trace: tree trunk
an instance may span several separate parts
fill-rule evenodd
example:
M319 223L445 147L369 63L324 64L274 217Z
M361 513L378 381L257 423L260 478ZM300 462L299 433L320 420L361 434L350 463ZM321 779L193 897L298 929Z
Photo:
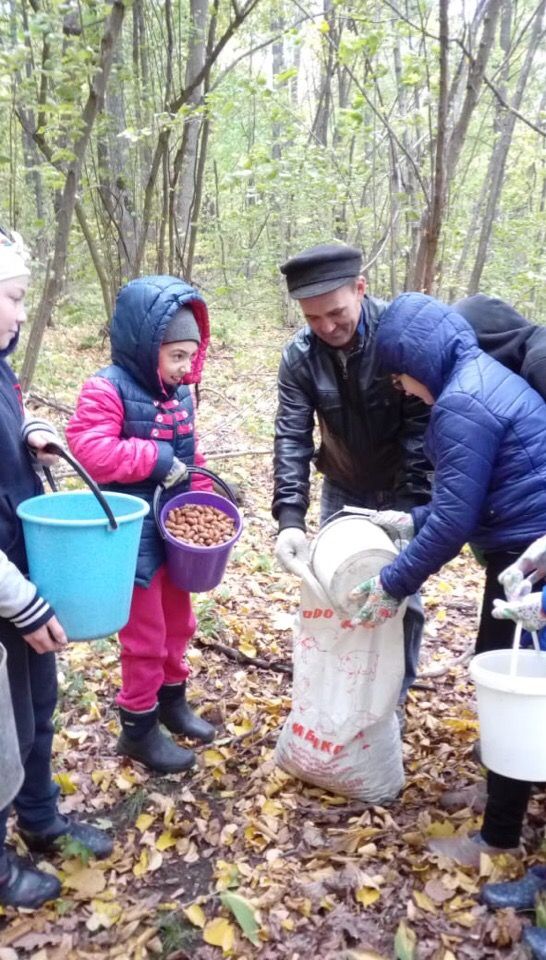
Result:
M173 181L171 185L171 221L175 226L177 260L181 263L183 275L188 276L188 258L190 245L191 225L195 218L194 206L199 162L199 145L202 122L202 114L196 111L203 98L204 80L192 89L187 102L190 112L185 120L183 131L182 143L176 157ZM191 87L195 77L204 69L207 58L207 40L208 0L190 0L190 13L191 29L185 79L185 87ZM208 138L201 142L201 149L206 146ZM174 251L171 251L171 262L174 262Z
M335 63L334 56L336 45L331 35L335 22L335 16L332 11L332 0L323 0L323 8L324 18L329 27L326 45L326 56L321 65L321 72L319 98L311 133L313 138L325 148L328 142L328 131L332 99L331 89Z
M112 82L106 91L104 117L108 121L103 134L98 138L97 151L99 178L98 191L104 212L104 230L110 241L109 245L112 255L116 254L116 268L111 267L113 288L117 288L131 277L136 254L137 240L136 216L131 199L130 182L131 160L126 139L117 135L127 127L126 123L122 85L118 82ZM120 44L115 51L114 66L121 71L123 67L122 51Z
M499 13L504 0L489 0L484 8L482 32L476 58L469 61L466 91L459 115L455 123L450 137L446 139L447 117L449 93L445 66L447 61L448 29L446 18L446 0L440 0L440 90L432 195L430 205L422 214L419 245L411 283L413 289L431 292L434 282L438 244L444 220L446 199L466 137L472 116L477 104L487 64L492 49ZM445 56L445 64L441 66Z
M467 291L468 295L474 295L478 290L485 263L493 226L502 189L505 167L512 139L516 118L515 112L505 111L501 121L500 134L491 155L487 176L489 187L489 193L482 223L476 256ZM511 104L515 110L519 110L531 69L542 35L542 22L546 5L546 0L542 0L536 12L531 35L524 62L519 74L515 92Z
M448 7L449 0L440 0L439 7L440 41L439 64L440 68L435 158L431 202L424 215L424 220L415 269L414 288L430 293L433 287L438 245L444 214L447 184L446 158L447 142L448 72L448 46L449 42Z
M125 9L124 0L113 0L112 9L106 22L102 39L99 62L92 81L89 95L81 116L81 132L73 147L74 157L68 168L63 191L63 202L59 213L56 231L53 257L49 264L48 274L30 334L25 354L21 376L22 390L27 390L31 384L43 336L56 304L64 275L70 229L73 217L82 165L95 120L102 105L112 65L115 46L121 31Z

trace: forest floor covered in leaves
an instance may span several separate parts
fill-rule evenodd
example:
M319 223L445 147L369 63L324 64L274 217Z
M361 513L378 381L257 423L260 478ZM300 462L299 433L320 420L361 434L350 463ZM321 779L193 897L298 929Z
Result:
M406 786L400 797L388 807L367 807L298 782L274 766L276 737L289 711L292 624L298 607L298 583L278 569L273 558L275 527L269 513L272 479L270 455L275 398L275 377L283 334L256 328L251 351L243 342L214 345L206 369L199 419L202 447L211 454L210 467L241 486L245 529L221 587L196 599L199 627L189 656L193 673L188 695L205 717L219 725L215 744L198 748L198 766L191 773L161 778L115 755L118 721L113 701L120 682L116 639L73 645L59 659L60 695L53 758L62 794L61 808L111 830L117 840L111 858L103 862L88 861L69 846L48 863L64 881L63 898L37 912L5 911L0 920L0 960L77 958L213 960L223 957L299 960L313 956L322 960L463 960L520 957L521 920L509 911L491 915L476 899L484 879L515 876L523 865L509 858L483 859L480 870L462 869L427 852L426 839L472 829L480 822L464 802L450 814L439 804L443 793L482 781L482 772L470 752L477 735L472 688L465 663L432 677L433 670L468 650L475 633L482 575L467 551L429 581L424 593L427 620L422 666L426 674L409 697L404 742ZM31 399L30 405L62 424L81 378L108 361L107 345L87 340L82 346L75 331L50 330L39 371L35 394L57 404L57 409ZM525 839L535 857L542 841L542 794L534 794ZM317 529L318 479L310 528ZM246 455L221 459L221 452L237 450ZM13 835L21 854L25 845Z

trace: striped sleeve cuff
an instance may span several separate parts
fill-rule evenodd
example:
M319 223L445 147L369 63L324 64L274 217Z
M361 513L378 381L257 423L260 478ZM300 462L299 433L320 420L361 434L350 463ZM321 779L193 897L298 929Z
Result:
M24 422L21 429L22 439L26 442L29 434L34 431L38 431L50 433L54 439L59 439L58 433L52 424L39 418L27 418Z
M33 598L23 609L10 619L14 626L23 634L30 633L37 629L47 622L54 614L53 608L41 597L36 593Z

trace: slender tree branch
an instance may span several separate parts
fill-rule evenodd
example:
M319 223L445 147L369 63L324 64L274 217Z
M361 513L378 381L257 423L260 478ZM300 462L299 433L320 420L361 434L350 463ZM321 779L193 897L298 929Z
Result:
M538 126L509 104L494 83L484 73L483 78L483 82L491 91L505 109L512 113L522 122L541 136L546 138L546 128ZM439 37L427 30L423 30L409 18L403 14L391 0L382 0L398 17L415 30L423 33L423 35L437 43L439 42ZM471 64L475 63L475 59L470 51L465 44L460 38L450 37L448 43L458 45ZM514 45L519 44L525 31L527 30L541 3L539 3L523 29Z

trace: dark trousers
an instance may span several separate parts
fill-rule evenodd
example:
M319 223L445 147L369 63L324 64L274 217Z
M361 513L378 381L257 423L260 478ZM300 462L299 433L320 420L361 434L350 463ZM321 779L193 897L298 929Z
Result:
M52 779L51 770L51 755L53 732L52 716L56 705L57 692L56 662L54 653L37 654L25 641L21 635L8 621L0 619L0 641L7 651L7 668L20 751L25 773L23 784L13 803L22 829L34 832L46 830L55 819L59 789ZM6 835L6 828L10 805L0 812L0 856L3 851Z
M484 840L490 845L501 848L517 847L519 843L525 815L529 801L532 783L516 780L489 771L487 775L488 796L481 833ZM498 580L499 573L516 560L529 544L525 544L518 549L486 555L486 578L480 622L476 645L476 653L511 648L514 636L514 623L509 620L495 620L491 614L494 599L505 599L504 591Z
M424 613L419 593L409 597L403 623L404 641L405 672L400 695L400 703L404 702L407 692L416 679L424 624ZM376 510L401 509L397 504L393 494L372 493L362 497L356 497L325 478L322 487L320 520L322 525L345 506L352 506Z

